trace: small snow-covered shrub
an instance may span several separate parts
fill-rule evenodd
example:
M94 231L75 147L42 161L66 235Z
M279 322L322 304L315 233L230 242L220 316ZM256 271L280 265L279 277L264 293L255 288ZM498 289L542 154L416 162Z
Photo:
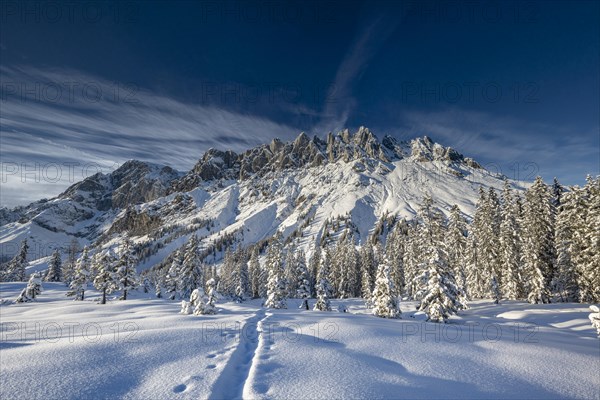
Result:
M38 295L42 293L42 281L40 276L37 272L31 275L27 285L21 292L19 296L16 300L17 303L28 302L34 300Z
M214 279L210 279L206 284L208 291L208 295L206 295L202 288L194 289L191 294L189 302L185 300L181 302L181 309L180 313L188 315L190 314L199 315L216 314L215 301L216 303L216 283Z
M589 318L591 322L593 327L597 330L598 335L600 336L600 307L596 305L591 305L589 309L593 312L589 314Z
M216 284L215 280L211 278L206 284L207 288L208 294L207 296L201 296L201 293L198 294L200 299L194 311L194 315L204 314L202 315L212 314L216 314L216 309L215 304L217 296L216 289Z
M183 300L182 299L181 305L181 309L180 313L186 315L188 315L192 313L192 310L191 303L187 301Z

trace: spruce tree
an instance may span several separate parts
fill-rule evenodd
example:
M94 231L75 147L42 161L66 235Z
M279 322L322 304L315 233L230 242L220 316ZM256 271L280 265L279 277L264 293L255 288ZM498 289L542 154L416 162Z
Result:
M321 248L316 242L314 250L310 258L308 267L309 271L311 292L311 297L316 297L316 292L317 278L318 272L320 268L321 254Z
M25 281L26 277L27 255L29 247L28 244L27 239L24 239L21 243L20 250L9 263L6 270L4 280L9 281Z
M317 287L316 291L317 295L317 300L313 309L317 311L331 311L331 305L329 299L331 295L331 289L329 281L329 262L328 257L329 253L327 250L321 253L321 261L319 271L317 277Z
M248 269L248 265L246 261L247 257L247 252L241 248L238 252L237 261L237 269L238 267L237 277L238 279L236 287L236 297L239 302L244 301L248 295L250 291L250 285Z
M427 264L427 255L431 248L444 248L444 239L446 235L446 227L443 215L439 209L433 206L433 200L428 194L424 198L417 215L417 223L415 235L408 244L414 248L409 249L409 254L415 258L411 261L412 269L411 292L414 299L421 300L424 290L427 286L428 273Z
M228 248L223 258L223 262L220 269L218 286L221 293L235 299L236 295L236 290L239 280L239 272L238 261L236 255L232 249Z
M262 265L259 264L260 268L259 269L258 287L259 291L259 297L262 298L266 299L267 297L268 285L268 279L269 273L266 262Z
M136 272L136 267L138 260L134 252L133 245L130 239L126 237L123 242L119 258L116 269L116 273L118 281L119 288L124 293L120 299L127 300L128 292L136 288L138 284L138 278Z
M592 302L600 302L600 250L600 210L600 176L594 178L588 174L583 190L587 205L585 213L585 223L580 229L581 241L585 244L580 252L579 261L579 273L582 284L581 290L584 294L585 301Z
M65 263L63 263L62 278L66 286L70 286L70 284L74 276L75 267L77 260L77 255L79 252L79 244L76 239L72 239L67 251L67 259Z
M556 177L554 177L552 188L552 201L555 208L559 208L562 203L562 195L565 191L564 187L562 186Z
M520 274L521 266L521 246L520 242L521 232L518 220L518 212L509 182L505 180L502 198L500 234L500 252L502 276L502 286L501 290L503 297L512 300L516 300L522 291L520 287L522 278Z
M85 246L80 257L77 260L75 266L74 275L70 285L70 291L67 292L67 296L74 296L76 300L84 300L85 292L87 285L91 279L91 274L90 259L88 246Z
M16 300L17 303L27 302L35 300L37 296L39 296L42 292L42 281L40 275L37 273L32 273L29 279L27 286L21 292L19 296Z
M491 298L497 303L500 298L500 257L498 245L500 230L500 218L498 198L491 187L487 194L481 187L473 221L470 228L468 248L470 252L468 259L467 287L471 298Z
M298 250L296 254L296 288L296 298L302 299L302 303L299 307L309 310L309 306L308 301L311 292L310 287L310 282L308 269L306 265L306 258L305 254L302 250Z
M556 268L555 277L553 281L553 287L558 294L561 301L574 302L579 300L579 287L576 266L571 254L579 252L578 244L575 239L577 222L582 215L577 215L576 200L579 193L576 187L570 192L565 193L561 197L561 201L557 215L555 231L555 242L557 253Z
M367 308L372 308L371 298L372 300L371 277L370 273L368 267L361 263L361 297L365 300L365 304Z
M179 288L179 273L183 263L183 259L182 248L175 251L173 259L165 277L165 287L167 295L170 300L174 300L178 292Z
M408 230L403 260L405 277L405 290L404 292L409 299L414 299L415 295L418 290L418 278L416 278L422 274L421 268L422 264L422 250L417 227L413 224Z
M187 243L184 250L182 264L178 269L178 280L177 287L182 298L186 298L190 296L192 291L197 288L202 287L204 280L204 269L199 254L199 241L196 235L194 234Z
M60 282L62 279L62 263L60 253L58 250L55 250L52 255L49 264L47 273L45 279L48 282Z
M339 242L336 251L335 259L337 260L336 267L339 272L338 279L338 296L341 298L347 298L357 296L359 295L360 283L359 266L357 254L353 241L352 235L347 230L344 239Z
M373 291L371 303L373 304L373 314L379 317L386 318L398 318L401 314L398 302L398 298L396 294L393 282L391 278L390 267L387 262L383 262L378 267L374 290Z
M286 299L286 289L287 287L284 276L282 250L280 240L277 235L271 242L267 252L266 263L266 267L268 271L267 294L267 299L265 303L265 307L278 309L287 308Z
M527 297L530 303L550 303L550 282L554 273L554 244L553 209L551 193L547 185L538 177L533 184L526 192L525 199L523 225L523 247L524 269L526 277L530 284L530 288Z
M366 302L370 303L374 282L375 258L373 247L368 239L361 247L359 253L359 261L361 273L361 295Z
M217 298L217 293L216 288L217 284L215 280L212 278L206 282L207 291L206 292L206 298L201 302L199 304L194 311L195 315L203 314L204 315L209 315L216 314L217 310L215 305Z
M455 282L454 276L450 270L446 260L446 256L442 249L433 247L429 249L428 274L428 283L421 300L418 309L426 314L428 321L439 322L446 322L448 318L459 310L467 306L460 301L460 291Z
M96 269L98 272L93 281L94 287L102 293L101 304L106 304L106 298L107 294L110 294L119 289L118 278L116 272L116 267L118 263L118 258L111 249L103 253L97 253L93 258L93 263L96 264Z
M297 261L295 252L292 245L290 245L287 252L285 259L284 270L284 277L287 284L287 288L286 290L288 298L292 298L296 297L297 293L298 286L297 275Z
M445 246L447 250L449 267L453 271L456 278L456 282L461 291L466 295L467 279L467 273L465 267L467 260L467 223L458 206L456 204L451 207Z
M256 298L260 297L260 280L261 268L259 260L259 253L258 246L254 246L250 252L250 259L248 262L248 272L250 284L250 293L252 298Z

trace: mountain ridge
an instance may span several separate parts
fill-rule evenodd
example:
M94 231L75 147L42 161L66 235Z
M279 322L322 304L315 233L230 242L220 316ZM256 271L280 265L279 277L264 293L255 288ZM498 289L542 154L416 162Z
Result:
M123 235L131 236L140 246L152 248L141 269L160 263L195 232L200 236L207 251L224 238L243 245L259 242L278 232L302 241L308 253L326 232L331 221L343 220L355 227L357 240L364 242L384 216L394 215L411 219L425 194L431 194L444 213L456 202L467 217L472 214L479 186L501 188L505 178L487 171L476 162L453 149L434 142L426 136L403 142L386 135L381 141L367 128L362 127L353 133L346 129L323 139L300 133L293 141L285 142L277 139L239 153L228 150L208 149L189 172L179 172L170 167L134 160L128 161L110 174L99 173L73 185L53 199L34 202L24 208L0 211L0 243L4 256L9 256L24 237L31 239L39 250L31 255L32 259L43 259L55 248L64 249L74 238L82 246L110 247ZM511 181L515 188L522 189L525 184Z

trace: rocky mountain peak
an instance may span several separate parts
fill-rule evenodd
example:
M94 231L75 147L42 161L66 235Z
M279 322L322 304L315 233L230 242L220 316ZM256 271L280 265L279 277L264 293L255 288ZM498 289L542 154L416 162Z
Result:
M319 166L325 163L346 162L368 158L388 162L408 157L417 162L437 161L456 162L470 161L451 148L442 146L426 136L415 139L409 143L399 142L388 134L380 141L370 129L361 125L353 134L348 128L334 134L330 131L324 141L316 136L311 139L302 131L292 142L284 142L278 138L273 139L270 143L257 146L239 154L232 151L224 151L213 149L208 150L189 173L173 183L170 192L189 191L201 183L221 179L236 179L243 180L255 175L261 176L269 172L288 169Z
M129 205L143 203L164 196L172 181L176 180L181 175L177 171L170 167L130 159L110 174L98 173L74 184L57 197L64 199L70 199L84 205L103 211L112 208L123 208Z

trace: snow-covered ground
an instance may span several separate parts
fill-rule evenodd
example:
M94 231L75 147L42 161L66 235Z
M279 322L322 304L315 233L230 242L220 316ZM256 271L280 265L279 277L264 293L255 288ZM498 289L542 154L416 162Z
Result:
M179 315L179 302L158 299L137 292L131 300L96 304L97 294L91 292L87 301L75 302L65 298L66 288L61 284L44 283L44 291L35 303L9 304L6 300L16 298L24 284L0 283L0 295L4 301L0 306L0 398L58 399L127 398L146 399L173 398L572 398L600 399L600 342L588 319L588 305L576 304L532 305L520 302L505 302L499 306L487 301L472 302L471 308L446 324L427 323L413 318L414 302L402 302L403 319L388 320L370 316L359 299L333 301L334 308L345 306L349 312L321 312L298 310L296 301L290 300L288 310L262 309L258 300L242 303L222 302L218 304L219 314L211 316Z

